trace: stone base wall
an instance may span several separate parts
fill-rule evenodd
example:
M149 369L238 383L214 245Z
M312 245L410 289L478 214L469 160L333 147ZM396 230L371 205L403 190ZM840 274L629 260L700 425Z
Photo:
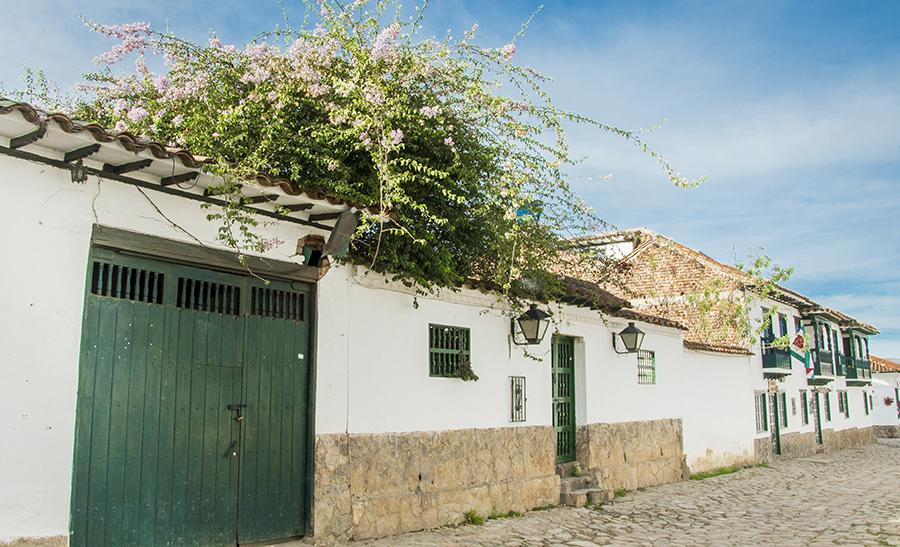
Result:
M828 453L849 448L859 447L875 442L875 431L873 427L853 428L843 430L823 429L823 446L817 445L814 432L798 433L799 432L781 434L781 446L782 452L779 458L789 458L810 456L820 451ZM770 437L754 438L755 463L770 463L774 459Z
M634 489L679 481L686 478L687 471L684 462L682 424L680 419L658 420L586 425L579 428L577 436L576 459L584 469L595 475L602 487L609 489Z
M877 425L873 426L874 436L878 438L900 438L900 425Z
M559 503L559 479L555 472L555 440L553 427L511 427L503 428L411 433L321 435L317 437L313 529L316 541L375 538L462 522L466 511L475 510L485 517L492 512L522 511Z
M875 441L875 436L873 427L866 427L864 428L852 428L841 430L833 430L827 429L823 431L824 443L827 451L843 450L849 448L854 448L874 443Z
M816 441L816 436L815 432L795 432L782 434L780 438L781 442L781 456L787 458L792 458L809 456L815 454L819 447Z

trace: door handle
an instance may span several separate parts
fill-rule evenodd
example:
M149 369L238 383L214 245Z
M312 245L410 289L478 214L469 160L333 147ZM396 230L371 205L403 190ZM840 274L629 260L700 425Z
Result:
M223 457L227 459L236 457L238 454L237 450L238 442L233 440L232 442L223 454Z
M241 403L233 403L226 406L227 410L231 411L236 413L234 417L234 422L242 422L244 418L243 413L242 415L243 410L248 405Z

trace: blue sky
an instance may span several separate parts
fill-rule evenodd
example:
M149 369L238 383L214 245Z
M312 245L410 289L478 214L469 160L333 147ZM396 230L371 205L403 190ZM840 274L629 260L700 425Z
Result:
M584 127L570 132L573 150L586 159L575 171L575 185L603 217L620 227L647 226L727 262L762 250L779 263L798 268L789 286L877 326L883 331L871 341L872 353L900 357L900 151L900 2L643 2L548 2L519 46L518 60L555 76L552 88L557 104L627 128L647 127L667 118L667 125L647 138L685 175L711 177L699 190L682 190L671 187L654 163L614 137ZM274 0L158 1L110 0L43 0L39 2L0 0L6 23L0 37L0 83L16 88L24 65L40 67L64 87L69 86L109 44L85 30L75 12L107 24L143 20L203 40L212 29L226 42L240 43L280 21L280 8ZM538 2L431 0L431 32L460 31L477 22L486 45L503 45ZM303 12L297 0L285 1L297 25ZM610 173L612 179L600 182L595 177Z

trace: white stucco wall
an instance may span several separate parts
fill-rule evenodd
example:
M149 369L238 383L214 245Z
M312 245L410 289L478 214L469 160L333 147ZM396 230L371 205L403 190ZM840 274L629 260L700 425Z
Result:
M751 358L747 356L690 351L684 352L682 407L684 423L684 444L687 463L693 473L739 463L749 463L753 458L753 439L756 435L753 392L749 387L751 383Z
M540 346L528 346L528 353L509 342L510 321L495 297L471 290L416 297L400 285L384 283L383 276L357 268L343 267L332 270L319 284L319 331L317 379L317 433L375 433L552 424L550 353L551 332L576 338L576 420L578 424L681 417L679 388L682 347L680 331L641 323L639 327L647 333L642 347L657 351L657 385L637 385L636 356L614 354L611 337L628 323L616 318L602 318L595 312L570 306L552 306L557 320ZM428 323L465 327L471 329L471 358L478 382L428 376ZM509 376L526 376L527 421L510 423Z
M24 536L49 536L66 534L68 527L78 361L88 253L92 224L98 223L192 243L191 239L160 216L135 187L106 180L98 186L96 177L81 185L70 182L69 172L4 156L0 158L0 184L8 198L0 219L0 233L4 233L4 267L0 269L0 285L4 288L0 304L0 417L0 434L7 448L0 453L0 540ZM207 221L199 203L151 191L145 191L166 215L210 246L216 246L215 225ZM297 225L264 226L264 234L288 242L268 255L286 260L301 233ZM51 157L59 154L45 151Z
M898 397L898 388L900 388L900 372L893 372L889 373L873 373L873 384L872 389L874 402L873 414L872 418L875 425L900 425L900 413L897 401ZM895 402L889 405L885 405L885 399L889 397Z

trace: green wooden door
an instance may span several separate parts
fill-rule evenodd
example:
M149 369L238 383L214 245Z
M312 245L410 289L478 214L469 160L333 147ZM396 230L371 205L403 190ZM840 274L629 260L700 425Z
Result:
M304 323L284 318L290 304L304 306L303 291L286 291L271 309L257 309L250 297L263 285L255 279L122 255L95 248L88 277L79 376L72 503L71 545L232 545L245 534L241 528L243 488L253 488L259 479L244 462L246 453L263 453L253 464L271 467L270 459L286 457L269 449L274 433L261 438L252 434L258 426L269 432L269 424L256 425L249 418L275 398L267 394L285 385L283 381L275 387L251 383L259 346L290 347L303 355L302 364L287 365L296 394L282 388L280 406L307 409L308 331ZM305 419L279 420L278 442L291 447L290 461L301 460L303 467L292 471L303 479L280 484L305 501L307 440ZM304 532L306 504L284 508L285 498L270 496L265 511L291 521L269 534L261 529L273 522L260 525L249 537L276 537L283 529L296 536ZM260 312L270 313L264 329L257 316ZM274 335L297 339L290 344ZM262 512L258 503L249 510ZM289 404L281 399L291 394Z
M820 397L820 393L813 391L814 401L814 413L815 423L814 421L816 442L819 446L823 444L823 437L821 417Z
M308 498L306 449L307 437L309 354L309 329L305 313L310 296L287 285L273 282L267 287L251 287L252 314L248 319L244 371L244 389L246 406L241 456L239 530L238 538L241 543L256 542L302 535L305 531Z
M556 463L563 463L575 460L575 441L576 435L575 412L575 391L574 338L561 336L554 336L552 342L552 385L553 423L556 433Z

